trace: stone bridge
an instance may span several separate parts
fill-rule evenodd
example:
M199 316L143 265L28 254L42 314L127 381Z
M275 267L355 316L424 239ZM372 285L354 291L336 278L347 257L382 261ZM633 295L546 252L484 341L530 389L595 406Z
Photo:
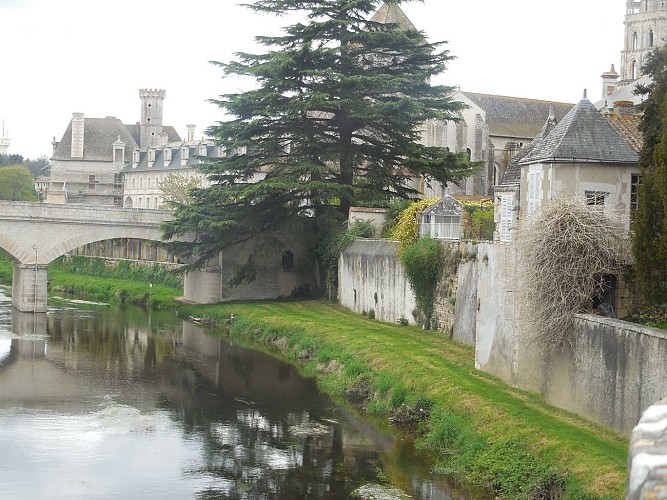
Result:
M158 210L124 209L115 207L72 204L54 204L0 201L0 247L10 255L14 262L12 289L13 304L18 310L26 312L45 312L47 303L47 265L58 257L88 243L112 239L122 238L161 241L160 223L171 219L172 211Z

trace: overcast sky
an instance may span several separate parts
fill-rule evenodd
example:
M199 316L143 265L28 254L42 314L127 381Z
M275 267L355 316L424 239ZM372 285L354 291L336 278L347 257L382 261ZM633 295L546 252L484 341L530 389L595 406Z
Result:
M236 51L255 51L254 35L273 34L288 23L288 19L256 15L233 0L31 0L0 0L0 118L11 141L10 152L33 158L52 154L51 138L61 139L74 111L90 117L116 116L129 125L140 120L139 88L166 89L163 124L172 125L185 138L188 124L196 124L199 137L208 126L224 118L220 110L206 100L243 88L244 82L222 80L221 70L208 62L212 60L229 61ZM574 103L580 100L586 87L590 101L601 99L601 74L615 64L618 73L623 39L625 0L562 0L555 2L528 0L489 0L465 1L427 0L402 6L408 16L433 41L448 41L447 48L456 59L436 82L459 87L467 91Z

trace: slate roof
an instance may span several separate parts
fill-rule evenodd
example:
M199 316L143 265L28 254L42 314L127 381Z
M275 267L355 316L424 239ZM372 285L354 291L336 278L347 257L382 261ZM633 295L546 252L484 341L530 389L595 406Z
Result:
M504 175L502 185L520 183L521 173L521 168L519 162L531 153L551 132L557 125L558 122L553 112L553 106L541 130L530 143L518 151L512 160Z
M559 122L570 110L575 105L568 103L555 103L551 101L484 94L460 91L470 100L486 112L486 123L489 128L489 135L494 136L531 140L538 134L543 126L545 117L549 115L552 106L554 115Z
M162 126L162 131L167 134L167 142L181 142L182 140L177 132L173 126ZM141 127L139 123L131 125L125 124L125 125L137 144L140 144L141 131Z
M115 117L107 117L105 118L84 118L84 139L83 158L72 158L71 154L72 132L72 125L71 121L53 155L52 160L70 160L103 161L113 161L113 150L112 145L119 139L125 143L125 158L131 158L133 150L139 146L123 123Z
M591 162L614 163L638 163L638 156L588 99L584 98L564 117L545 139L538 144L534 149L519 162L522 165L546 161Z
M433 215L462 215L462 205L455 199L452 196L444 195L441 200L434 204L429 207L429 208L422 212L422 215L432 214Z
M191 144L175 143L161 147L155 148L155 160L152 165L149 164L147 151L143 149L140 153L140 161L134 168L132 161L128 162L122 170L123 173L139 172L144 171L171 171L187 169L192 167L200 163L199 152L199 144ZM207 143L206 156L215 157L219 156L219 147ZM182 147L189 147L189 156L184 166L181 162L181 151ZM164 149L171 149L172 153L171 161L166 162L164 158Z
M416 27L412 23L399 6L392 2L385 2L379 9L371 19L371 22L375 22L383 24L397 24L401 30L408 31L417 31Z

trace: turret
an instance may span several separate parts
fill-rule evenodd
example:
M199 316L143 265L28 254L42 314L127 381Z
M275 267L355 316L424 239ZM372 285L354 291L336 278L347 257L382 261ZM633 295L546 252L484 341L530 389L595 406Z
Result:
M163 108L163 104L166 94L166 90L140 89L139 94L141 101L141 119L140 148L156 147L158 144L158 139L162 133Z

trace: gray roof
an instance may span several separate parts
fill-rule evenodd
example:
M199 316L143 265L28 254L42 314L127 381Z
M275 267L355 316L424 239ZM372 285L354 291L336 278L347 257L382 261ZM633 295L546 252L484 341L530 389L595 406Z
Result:
M504 175L502 185L520 183L521 173L521 168L519 163L541 144L541 143L551 132L557 125L558 122L553 112L553 108L551 108L549 115L541 130L530 143L518 151L512 160Z
M401 30L408 31L417 30L413 24L400 8L400 7L393 2L385 2L379 9L371 19L370 21L385 24L397 24Z
M167 134L167 142L181 142L182 139L180 137L173 126L166 126L162 125L162 132ZM125 125L134 139L137 144L140 144L141 130L141 125L138 123L131 125Z
M614 163L638 163L638 156L598 111L588 99L584 98L564 117L545 139L540 142L534 149L519 162L521 165L546 161L591 162Z
M83 158L72 158L71 154L72 134L72 125L71 121L53 155L52 160L71 160L104 161L113 161L113 143L119 139L125 143L125 158L131 158L132 152L138 145L124 124L118 119L114 117L104 118L84 118L84 139Z
M429 208L422 212L422 215L462 215L462 205L455 199L449 195L445 195L440 201L430 206Z
M460 91L470 100L486 112L486 123L489 128L489 134L493 136L532 140L540 131L543 126L545 118L552 107L555 118L559 121L570 111L574 105L569 103L561 103L550 101L484 94Z
M140 161L135 167L131 160L122 170L123 173L127 173L145 171L174 171L188 169L200 163L199 148L200 144L184 143L175 143L161 147L155 148L155 161L150 165L148 161L148 155L147 150L140 151ZM220 148L210 143L206 143L206 155L201 156L218 157ZM181 161L181 151L183 147L187 147L189 151L188 159L184 166ZM171 161L166 162L164 156L164 151L170 148L172 152ZM132 155L128 158L132 159Z
M613 108L616 101L628 101L632 102L636 105L641 104L645 98L645 96L638 96L633 93L638 85L649 85L652 81L651 77L645 75L627 85L621 87L614 92L606 96L602 99L596 102L595 105L596 109L601 110L604 108Z

